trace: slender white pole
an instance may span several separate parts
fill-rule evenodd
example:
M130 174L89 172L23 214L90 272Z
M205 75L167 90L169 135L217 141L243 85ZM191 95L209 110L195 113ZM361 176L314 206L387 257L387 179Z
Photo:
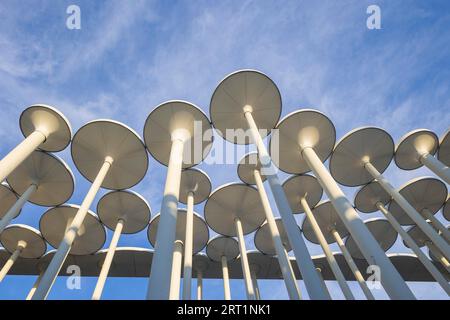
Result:
M266 176L277 207L283 222L287 236L292 247L299 269L301 273L307 290L311 299L318 300L328 300L329 296L323 287L319 276L316 271L315 267L298 227L287 198L279 178L277 174L277 170L273 164L258 130L251 113L251 108L244 108L245 115L249 128L258 150L259 158L263 168L267 172Z
M19 241L17 248L9 258L5 264L0 271L0 282L2 282L5 277L12 267L17 260L23 250L27 245L28 244L24 241Z
M171 274L170 285L169 300L179 300L180 296L181 268L182 270L183 247L183 243L177 240L174 245L173 258L172 269Z
M199 270L197 270L197 300L202 300L203 298L203 283L202 272Z
M10 223L17 215L35 191L37 190L38 186L35 184L31 184L15 203L8 211L5 215L0 221L0 234L5 228L5 227L9 225Z
M367 172L371 174L373 178L377 180L382 188L389 194L391 195L394 200L404 211L443 253L445 257L450 258L450 247L446 241L442 238L439 235L430 224L429 225L426 221L412 206L387 180L370 162L366 162L365 165Z
M380 201L376 205L379 210L381 211L401 237L409 247L416 255L419 260L433 277L441 286L445 290L448 295L450 295L450 286L447 281L430 260L411 237L401 226L391 213L384 206Z
M447 184L450 184L450 168L428 153L426 153L419 158L421 163L423 164L433 172L439 177L444 180Z
M100 300L104 287L111 265L114 257L118 242L122 233L123 228L124 224L124 219L119 219L116 226L110 245L103 263L99 277L94 291L92 296L92 300Z
M222 270L223 276L224 295L224 299L227 300L231 300L231 293L230 289L229 276L227 258L224 256L222 256L221 259Z
M343 240L336 229L331 229L331 233L336 241L345 259L355 278L359 284L364 294L368 300L376 300L368 287L366 282L357 266L349 252L345 246Z
M248 260L245 242L242 226L240 219L236 218L235 221L235 225L236 231L238 238L239 247L240 251L241 263L246 289L247 297L248 300L255 300L256 296L255 297L255 292L253 287L250 272L249 262Z
M184 143L185 139L180 135L172 134L172 144L163 198L161 206L161 211L158 229L156 239L155 249L149 278L147 294L147 299L152 300L168 300L170 293L170 286L172 259L172 255L174 248L179 195L183 156Z
M326 293L328 297L328 300L332 300L332 298L329 292L324 279L322 275L322 270L320 268L316 268L316 272L318 275L321 281L321 285L323 289Z
M447 271L448 272L450 273L450 263L446 257L442 255L442 254L439 249L433 243L427 240L426 245L434 255L437 259Z
M191 300L191 293L192 271L193 242L193 228L194 206L194 196L193 192L189 192L187 198L187 209L186 224L184 254L184 270L183 274L184 278L183 283L183 300Z
M347 300L355 300L354 296L333 254L321 230L319 225L312 212L306 199L303 197L300 201L303 209L312 227L313 231L321 246L328 262L335 277L344 295Z
M5 180L11 172L12 172L34 151L47 139L47 135L40 131L34 131L8 154L0 161L0 182Z
M439 230L441 234L445 239L448 243L450 240L450 232L434 215L427 209L423 209L421 213L422 213L424 217L430 221L432 225L433 226L438 230Z
M254 288L255 292L255 300L261 300L260 292L257 280L256 273L254 270L251 270L251 274L252 284Z
M289 296L291 300L301 300L301 295L295 278L293 272L291 272L292 268L290 264L289 258L282 242L270 204L267 194L264 187L260 172L259 170L254 170L254 177L264 210L267 222L269 226L270 231L273 241L278 260L283 277Z
M41 271L36 280L33 286L29 292L26 298L26 300L31 300L41 280L45 270Z
M42 278L40 283L32 299L33 300L45 300L59 272L63 265L65 260L82 225L87 213L107 174L113 163L113 159L110 157L106 157L104 162L97 176L91 186L86 196L76 214L70 226L66 231L65 235Z
M393 299L399 300L408 299L415 299L413 294L399 273L361 219L352 205L334 180L312 148L308 147L304 147L302 151L302 155L309 167L313 172L330 200L333 206L353 238L369 264L379 266L382 273L381 282L387 293Z

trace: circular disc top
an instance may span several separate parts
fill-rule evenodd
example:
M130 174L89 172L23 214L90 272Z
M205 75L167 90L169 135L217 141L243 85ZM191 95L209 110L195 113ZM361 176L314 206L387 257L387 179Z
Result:
M348 232L344 224L338 215L331 202L327 200L320 203L312 210L314 216L328 244L336 242L331 232L334 228L338 233L343 238L347 236ZM312 227L307 217L305 217L302 227L303 233L306 239L313 243L318 244L319 243Z
M79 206L71 205L65 205L53 208L44 213L40 220L40 229L45 240L54 248L58 248L64 236L66 231L70 226L75 216L79 209ZM70 254L75 255L85 255L94 253L101 249L105 242L106 238L106 234L105 229L100 222L97 217L93 212L89 211L86 216L75 240L70 251Z
M399 191L402 196L421 214L424 209L428 210L431 214L435 214L441 208L445 201L447 196L447 186L441 181L431 177L423 177L414 179L405 184ZM411 225L415 224L412 220L395 201L392 201L389 206L389 210L401 225Z
M50 152L57 152L66 148L70 142L72 137L72 131L68 120L57 110L50 106L41 104L39 105L33 105L24 110L20 117L20 124L21 130L24 136L27 137L36 130L38 130L44 133L48 133L47 139L38 147L42 150Z
M449 197L446 202L446 203L443 208L442 212L445 219L449 221L450 221L450 197Z
M7 226L1 234L0 239L3 246L6 249L12 254L18 247L20 241L25 241L26 245L24 249L20 252L20 257L27 258L38 258L42 256L46 251L46 244L39 231L29 226L19 224Z
M266 75L258 71L250 70L240 70L229 75L224 79L220 83L212 95L210 106L210 115L214 126L217 130L219 135L230 142L238 144L247 144L251 142L249 137L241 137L236 134L227 134L227 130L242 130L246 131L249 127L244 114L244 107L250 106L252 110L252 116L263 138L269 134L271 129L275 127L279 119L281 112L281 95L275 83Z
M217 236L209 241L206 248L206 252L209 258L214 261L220 262L222 258L220 257L225 256L228 261L233 260L237 258L239 254L239 246L237 240L233 238L229 237Z
M31 184L36 184L38 188L31 196L29 200L32 203L43 206L55 206L63 204L72 196L74 189L74 178L70 169L61 159L54 155L40 151L35 151L26 159L8 176L7 180L12 189L17 193L21 195L29 188Z
M187 169L182 171L180 184L180 188L179 201L182 203L187 204L187 199L189 192L194 192L194 204L199 204L207 199L211 192L211 183L209 178L206 173L198 169Z
M7 183L4 182L0 183L0 218L1 220L8 211L15 203L18 199L17 195L10 188ZM21 213L19 211L17 215Z
M244 156L239 162L237 170L238 175L241 181L247 184L253 185L257 183L256 182L254 176L254 171L257 170L260 172L263 183L267 178L261 173L261 164L259 160L257 152L251 152Z
M301 204L301 200L304 196L307 201L310 208L315 207L322 197L323 190L316 178L310 175L300 175L296 176L292 176L283 183L283 188L285 192L289 202L290 206L294 213L302 213L304 212L303 208Z
M258 192L255 188L244 184L236 183L232 183L221 186L213 192L205 204L204 213L205 219L210 227L217 233L227 236L236 236L235 219L239 218L242 224L243 233L248 234L256 230L265 221L265 215Z
M75 135L72 144L72 155L75 165L83 176L92 183L98 174L100 169L104 163L106 157L113 157L113 163L108 172L101 186L108 189L127 189L135 185L141 181L147 172L148 164L148 156L144 145L139 136L130 128L118 122L110 120L95 120L83 126Z
M377 204L379 202L385 205L390 202L391 198L389 194L385 191L377 181L373 181L368 184L360 188L355 197L354 204L357 209L361 212L366 213L370 213L378 211Z
M390 135L385 131L379 128L373 127L363 127L351 131L346 135L337 143L331 156L329 165L331 173L335 180L341 184L348 186L356 186L366 184L374 179L367 171L364 166L364 160L368 160L379 172L384 172L391 162L394 152L394 143Z
M97 213L102 223L110 229L114 231L116 228L117 223L120 218L124 218L123 233L128 234L136 233L144 229L148 224L150 220L151 210L146 200L142 196L132 191L128 190L126 191L113 191L106 194L100 199L97 205Z
M183 162L183 168L189 168L201 162L208 154L212 146L213 136L210 121L200 108L188 102L180 101L168 101L158 106L151 112L146 121L144 129L144 138L146 146L153 157L162 164L168 166L172 144L172 133L177 129L190 133L190 138L184 143Z
M257 249L264 254L269 255L276 255L277 253L274 245L272 235L268 223L266 222L259 228L255 234L254 242ZM287 252L291 251L292 249L283 224L282 220L278 217L275 221L279 232L282 243Z
M336 135L334 126L328 117L316 110L304 109L292 113L283 118L277 126L279 138L277 142L272 138L270 142L270 151L272 159L279 168L287 173L296 174L304 173L310 171L310 169L301 154L301 148L308 147L313 148L319 158L324 162L330 155L334 146Z
M395 156L395 162L399 168L406 170L411 170L416 169L422 166L422 164L419 159L422 154L427 153L434 155L436 152L439 145L439 141L437 135L429 130L423 129L419 129L410 132L401 138L396 147Z
M420 228L416 226L411 226L407 231L407 232L411 238L415 241L418 246L421 247L425 246L428 243L426 242L431 242L429 238ZM404 241L404 245L409 248L409 247ZM434 228L430 223L428 224L430 225Z
M450 166L450 128L446 133L445 132L440 140L440 143L437 156L438 160L445 164L446 166Z
M193 224L193 254L200 252L206 246L209 239L209 231L207 226L204 220L198 214L194 213ZM177 221L176 228L176 236L175 240L178 241L185 242L186 223L187 211L184 209L178 209ZM156 237L158 229L160 214L157 214L151 221L148 228L147 233L148 238L153 247L155 247Z
M397 238L397 233L388 221L384 219L375 218L375 219L366 220L365 224L380 246L385 252L389 250L394 244ZM346 239L345 245L352 256L357 259L365 259L359 248L351 235Z

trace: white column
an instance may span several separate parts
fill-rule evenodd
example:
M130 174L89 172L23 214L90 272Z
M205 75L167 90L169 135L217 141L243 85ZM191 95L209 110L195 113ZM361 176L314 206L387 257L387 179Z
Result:
M37 190L38 186L35 184L31 184L15 203L8 211L0 221L0 234L5 228L5 227L9 225L10 223L17 215L35 191Z
M248 258L246 249L245 240L243 234L242 225L240 220L237 217L235 220L235 226L238 239L239 247L240 251L241 263L246 289L247 297L248 300L256 300L255 292L252 283Z
M426 221L406 200L387 180L379 171L368 161L365 165L366 170L372 175L372 177L378 181L380 185L387 193L391 195L394 200L404 211L443 253L445 257L450 258L450 247L446 241L442 238L438 234L431 225L429 225Z
M32 299L33 300L45 300L59 272L62 267L67 256L70 250L89 209L107 174L112 165L113 161L112 157L106 157L105 161L100 170L75 216L70 226L67 230L57 250L44 274L38 287Z
M224 256L222 256L221 259L222 270L223 276L224 297L225 300L231 300L231 295L229 279L229 274L228 269L227 258Z
M168 300L170 293L170 286L172 259L176 233L176 226L181 175L182 167L184 143L185 139L181 135L172 134L172 144L163 198L161 206L161 211L158 229L157 231L155 247L148 284L147 299L154 300Z
M124 224L124 219L119 219L116 226L110 245L103 263L99 277L94 291L92 296L92 300L100 300L106 280L112 263L120 236L121 236Z
M369 264L378 265L383 275L381 281L383 286L390 297L397 300L408 299L415 299L414 295L386 255L376 240L365 225L351 204L318 157L313 149L309 147L305 147L302 151L302 155L309 167L313 172L333 205L333 206L353 238Z
M429 220L434 227L441 232L441 234L447 242L450 242L450 232L434 215L427 209L423 209L421 213L422 213L425 218Z
M250 110L244 110L246 119L248 123L251 133L257 147L260 161L263 167L267 172L266 177L270 186L273 196L284 225L288 239L291 245L300 271L309 295L311 299L318 300L329 300L329 295L323 288L320 278L317 273L305 243L300 232L283 188L270 157L264 144Z
M257 273L253 271L255 270L251 270L251 274L252 284L255 291L255 299L257 300L261 300L260 292L257 280L256 274Z
M12 172L34 151L47 139L47 135L39 131L35 131L31 134L17 146L7 155L0 161L0 182L4 181L7 176Z
M5 264L0 271L0 282L2 282L5 277L12 267L17 260L24 248L26 247L27 243L24 241L19 241L17 248L9 258Z
M31 300L40 282L45 270L43 270L38 276L33 286L29 292L26 298L26 300Z
M322 270L320 268L316 268L316 272L318 275L320 280L321 286L326 293L328 297L328 300L332 300L332 298L329 292L324 279L322 275Z
M347 282L327 242L307 202L305 198L301 198L301 204L309 222L311 225L315 235L319 242L325 254L326 258L339 285L344 295L347 300L353 300L355 299Z
M420 157L420 162L423 164L433 172L439 177L444 180L447 184L450 184L450 169L449 167L445 165L433 156L427 153Z
M339 234L337 230L333 229L331 232L337 243L345 259L355 278L359 284L364 294L368 300L375 300L374 296L373 295L368 287L366 282L357 266L352 257L345 246L343 240Z
M189 192L187 198L187 207L186 226L184 248L184 270L183 274L184 278L183 283L183 300L191 300L191 293L192 271L193 242L193 229L194 207L194 196L193 192Z
M427 270L446 292L450 296L450 286L447 281L430 260L406 231L402 227L389 211L388 211L380 201L376 205L379 210L383 213L393 227L399 234L400 236L415 254Z
M301 300L301 295L296 280L293 273L292 274L291 269L290 261L282 242L270 204L268 197L265 190L261 176L259 170L254 170L254 176L258 190L264 210L267 222L269 226L270 231L273 241L279 264L288 293L291 300Z
M450 273L450 263L446 257L444 257L440 251L432 242L428 241L427 243L426 241L426 245L434 255L436 258L449 273Z
M202 300L203 298L203 283L202 272L199 270L197 270L197 300Z
M169 300L179 300L180 296L180 291L181 273L183 253L183 243L177 240L174 245L173 256L172 261L173 259L171 274L170 285Z

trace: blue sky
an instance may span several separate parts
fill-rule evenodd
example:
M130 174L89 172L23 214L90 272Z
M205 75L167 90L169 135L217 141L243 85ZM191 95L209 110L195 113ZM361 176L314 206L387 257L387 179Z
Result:
M338 138L358 126L375 125L384 128L397 140L408 131L419 128L429 128L441 136L450 124L450 27L450 4L447 0L417 1L200 1L28 1L2 0L0 4L0 138L0 157L4 155L22 139L18 124L19 115L26 106L36 103L45 103L57 107L68 117L75 132L83 123L100 118L109 118L126 123L142 135L144 121L152 109L165 100L180 99L191 101L208 113L210 98L219 81L229 73L242 68L258 69L269 75L279 86L283 101L283 116L299 108L315 108L327 114L335 124ZM159 210L166 169L151 158L147 177L133 189L143 195L150 203L154 216ZM111 299L141 299L145 297L147 279L108 279L103 297ZM23 299L34 282L32 277L9 276L0 285L0 299ZM65 278L60 278L54 286L49 299L90 299L97 279L87 278L82 280L82 290L69 291L65 286ZM214 188L226 183L238 180L235 164L222 167L199 165L210 175ZM431 174L428 170L402 171L392 163L385 175L398 187L412 178ZM76 190L70 202L78 205L89 187L88 182L76 171L68 149L58 154L72 167L76 177ZM445 299L447 295L435 284L409 283L418 298ZM39 217L48 209L28 204L14 223L23 223L38 227ZM261 281L262 298L287 298L286 289L281 281ZM375 3L381 7L382 30L367 30L366 25L366 7ZM81 7L81 30L66 29L66 9L71 3ZM145 232L123 236L118 245L150 247ZM205 283L205 299L215 299L223 297L221 281L213 280ZM245 298L243 281L232 281L232 298ZM342 297L335 283L327 282L334 298ZM408 252L399 239L390 252ZM320 247L308 244L311 254L320 254ZM254 249L252 234L246 237L248 249ZM343 188L352 200L355 188ZM379 213L360 215L364 219L379 217ZM363 297L357 285L352 284L355 294ZM204 205L198 205L195 210L202 215ZM384 292L375 292L376 297L385 298ZM297 217L299 224L304 220L302 215ZM96 199L106 192L102 190Z

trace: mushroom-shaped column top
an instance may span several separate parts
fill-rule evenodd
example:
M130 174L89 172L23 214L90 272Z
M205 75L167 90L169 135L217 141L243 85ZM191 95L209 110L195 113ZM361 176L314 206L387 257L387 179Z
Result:
M19 257L28 258L39 258L46 253L46 243L39 231L29 226L21 224L15 224L7 227L3 231L0 236L0 240L3 246L7 250L12 254L16 251L21 243L25 244L25 246L20 253Z
M43 104L37 104L29 107L23 111L20 117L20 127L24 136L28 137L32 132L39 131L46 135L47 139L38 147L42 150L50 152L57 152L66 148L70 143L72 136L72 130L69 122L63 114L53 107Z
M14 192L6 182L2 182L1 184L0 182L0 218L1 220L4 216L14 204L18 199L17 195ZM18 215L20 212L19 210Z
M150 220L151 212L150 206L144 198L136 192L129 190L122 190L120 191L113 191L106 194L100 199L97 205L97 213L100 220L105 226L114 231L118 221L120 219L124 220L122 233L129 234L136 233L146 228Z
M207 201L204 208L204 213L205 219L209 226L216 232L223 235L231 237L236 236L235 220L239 219L242 225L243 233L248 234L256 230L265 221L265 215L258 192L255 188L245 184L237 183L232 183L221 186L213 192Z
M38 187L28 199L32 203L43 206L55 206L60 205L69 200L73 193L74 189L74 177L72 172L65 162L57 156L41 151L35 151L26 159L8 176L7 180L12 189L18 194L23 194L33 183Z
M245 110L250 110L253 118L263 138L269 134L271 129L275 127L280 117L282 105L280 92L274 82L266 75L261 72L254 70L239 70L229 75L223 79L215 90L212 96L210 106L210 114L213 125L217 130L219 135L228 141L237 144L248 144L253 142L247 134L247 139L243 139L235 134L227 134L227 130L248 130L248 124L245 117Z
M220 262L223 255L228 262L237 258L239 254L239 246L237 240L233 238L229 237L220 236L216 236L209 241L206 248L206 252L208 257L213 261Z
M391 225L388 220L377 218L364 221L368 229L385 252L389 250L394 244L397 238L397 233ZM351 235L346 240L345 244L350 254L356 259L363 259L365 258Z
M429 242L431 242L430 238L418 227L415 225L416 226L412 226L407 229L407 232L409 235L416 243L419 247L424 247ZM404 241L403 240L404 245L409 248L408 244Z
M290 206L294 213L303 213L304 211L301 201L304 197L306 199L310 208L315 207L319 202L323 194L323 190L318 181L315 177L307 174L303 174L290 177L283 184L283 188L285 192L289 202Z
M368 184L360 188L356 194L354 201L355 208L361 212L366 213L370 213L378 211L377 203L381 203L384 206L391 201L391 197L381 186L377 181L373 181Z
M78 130L73 139L71 150L73 160L77 168L86 179L93 182L105 161L109 157L112 164L102 184L103 188L115 190L119 190L131 188L142 180L147 172L148 164L148 155L143 142L136 132L127 126L117 121L100 119L88 123Z
M445 164L446 166L450 166L450 129L442 135L439 144L439 148L437 154L437 156L438 160Z
M446 185L441 181L432 177L419 177L411 180L401 187L399 193L420 213L425 209L429 211L432 214L436 214L445 202L448 194ZM401 225L411 225L415 224L403 210L395 201L392 201L389 206L389 210Z
M369 162L380 172L384 172L389 165L394 154L394 143L392 138L387 132L380 128L374 127L362 127L351 131L338 141L334 149L330 159L330 172L335 180L341 184L347 186L356 186L366 184L374 179L365 168L365 163Z
M315 218L328 244L334 243L336 241L331 231L336 230L342 238L346 237L348 233L347 229L334 208L330 201L326 200L319 203L312 211ZM306 239L313 243L318 244L319 243L309 219L305 218L302 227L303 233Z
M426 129L418 129L408 133L401 138L396 147L395 152L395 162L399 168L406 170L412 170L421 167L420 157L425 154L429 154L434 155L438 149L439 143L439 139L435 133Z
M187 204L188 195L191 191L194 195L194 204L198 204L206 200L210 194L212 188L210 179L206 173L201 170L197 169L186 169L182 171L180 184L180 188L179 201L182 203Z
M260 252L264 254L273 256L277 254L273 241L273 240L268 223L266 222L256 231L254 239L255 246ZM276 225L280 235L281 240L286 251L288 252L292 250L292 248L289 242L282 220L279 218L275 219Z
M253 185L257 183L256 182L254 176L254 171L256 170L260 172L262 181L266 181L266 177L261 171L262 169L257 152L252 152L245 155L239 162L237 170L238 175L241 181L247 184Z
M191 103L178 100L166 102L158 106L151 112L146 121L144 128L144 140L147 148L152 156L163 165L168 166L172 145L173 138L183 139L184 143L182 167L189 168L198 164L207 156L212 146L213 138L210 121L200 108Z
M331 120L322 113L316 110L308 109L303 109L289 114L280 121L277 126L278 136L277 140L271 139L269 149L274 163L282 170L288 173L295 174L307 173L310 169L307 163L301 155L303 148L309 147L313 149L321 161L325 161L330 155L334 147L336 136L335 128ZM278 141L278 146L274 143Z
M67 229L69 228L80 207L76 205L67 204L50 209L42 215L39 223L42 234L44 238L52 247L57 248L63 239ZM97 217L92 211L88 211L69 253L73 255L82 255L93 254L102 248L106 239L106 234L105 229Z
M200 215L194 212L193 227L193 255L203 250L203 248L207 245L209 238L209 231L207 226L205 222ZM178 209L177 218L176 230L176 234L175 241L180 241L184 243L186 235L186 223L187 211L184 209ZM151 243L154 248L156 244L156 237L160 218L160 214L157 214L151 221L148 228L147 232L147 236L150 243Z
M450 221L450 195L447 199L447 200L443 208L442 213L444 217L446 220Z

